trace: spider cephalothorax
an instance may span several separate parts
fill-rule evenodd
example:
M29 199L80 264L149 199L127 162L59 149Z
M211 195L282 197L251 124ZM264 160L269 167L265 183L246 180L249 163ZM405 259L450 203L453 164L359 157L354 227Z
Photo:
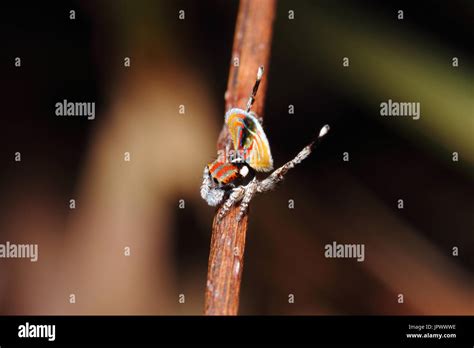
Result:
M263 74L263 67L259 67L256 81L247 105L247 110L232 108L225 114L225 121L232 140L233 151L226 151L225 155L204 167L203 180L201 187L201 196L211 206L216 206L225 201L222 208L219 212L218 221L226 214L235 203L241 201L240 206L239 221L245 213L251 200L256 193L262 193L272 189L280 182L287 171L306 158L311 152L317 141L314 141L303 149L294 159L276 170L264 180L258 181L255 176L255 172L267 172L273 170L273 161L268 140L257 115L250 111L255 99L259 84ZM321 129L317 140L321 139L329 129L327 125Z

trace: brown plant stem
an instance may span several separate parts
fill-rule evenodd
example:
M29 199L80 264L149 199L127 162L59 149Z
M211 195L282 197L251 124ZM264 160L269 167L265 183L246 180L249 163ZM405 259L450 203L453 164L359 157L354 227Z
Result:
M265 73L254 105L252 110L262 117L267 81L273 24L276 6L276 0L241 0L239 7L231 60L227 90L225 94L226 110L232 107L238 107L244 109L255 80L256 73L259 66L265 66ZM217 222L217 211L213 221L205 299L205 315L234 315L238 314L240 287L243 267L248 215L246 215L238 222L237 217L240 208L236 205L232 207L228 214L219 222ZM226 127L224 126L219 136L217 150L223 150L230 141L230 137Z

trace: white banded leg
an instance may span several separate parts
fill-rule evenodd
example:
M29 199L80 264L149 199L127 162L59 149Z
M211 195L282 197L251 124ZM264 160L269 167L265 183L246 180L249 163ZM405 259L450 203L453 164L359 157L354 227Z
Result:
M200 193L202 198L207 201L207 197L209 193L209 191L211 187L211 180L210 178L208 166L205 166L203 174L203 179L202 184L200 189Z
M240 211L237 220L240 221L246 212L248 208L248 206L250 202L256 193L258 185L258 182L255 176L248 185L245 186L245 192L240 205Z
M228 212L232 206L233 205L244 197L245 190L245 186L240 186L238 187L233 189L232 192L229 197L223 205L219 212L217 220L220 221Z

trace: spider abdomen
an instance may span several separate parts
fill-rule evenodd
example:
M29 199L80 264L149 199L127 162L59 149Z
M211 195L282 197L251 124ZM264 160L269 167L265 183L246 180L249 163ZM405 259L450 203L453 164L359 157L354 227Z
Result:
M226 185L229 184L235 180L240 176L239 169L236 165L226 162L221 162L217 160L212 163L208 164L209 172L214 181L222 185Z

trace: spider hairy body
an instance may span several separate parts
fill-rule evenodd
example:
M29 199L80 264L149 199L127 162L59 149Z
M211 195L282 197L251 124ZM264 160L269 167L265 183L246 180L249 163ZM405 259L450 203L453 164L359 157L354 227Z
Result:
M257 193L263 193L274 189L283 179L286 173L300 163L311 154L314 147L329 131L329 126L325 125L321 130L317 139L302 149L295 158L279 168L262 181L256 180L255 171L266 172L273 170L273 161L268 140L263 130L260 118L250 110L254 102L258 87L263 74L263 67L259 67L257 74L257 78L247 105L247 111L233 107L225 114L225 121L232 139L232 144L238 156L230 159L227 157L223 160L217 160L204 167L203 178L200 191L201 197L211 206L222 205L217 217L218 222L226 215L234 204L240 203L240 210L238 216L239 222L247 211L250 202Z

